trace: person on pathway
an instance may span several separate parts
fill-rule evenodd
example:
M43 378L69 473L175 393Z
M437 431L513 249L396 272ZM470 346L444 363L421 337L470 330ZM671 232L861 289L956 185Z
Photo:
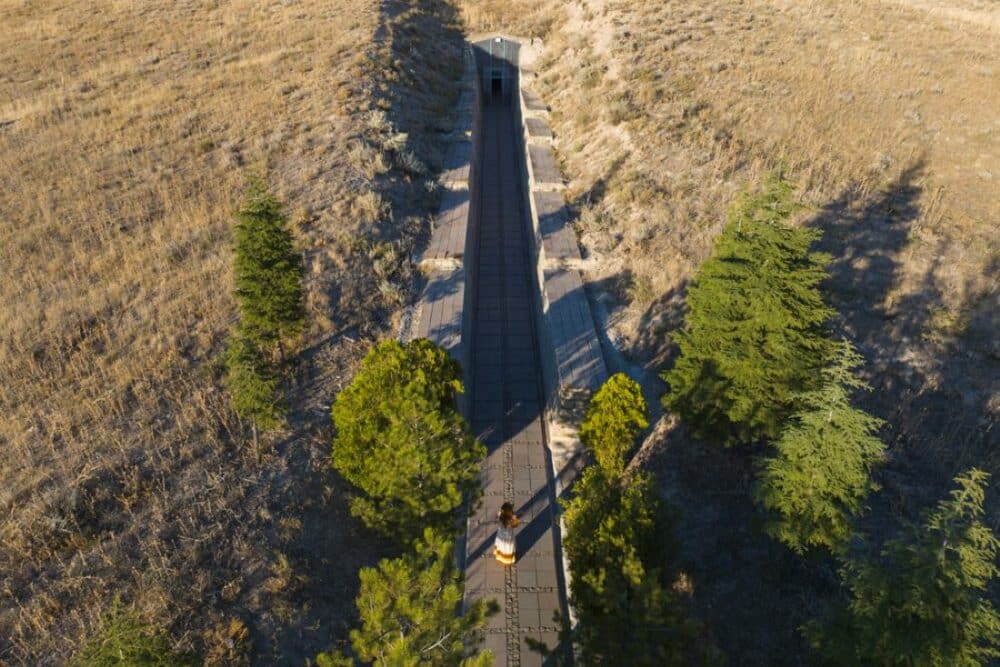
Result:
M501 507L498 516L500 526L497 531L494 550L496 558L502 565L513 565L516 559L515 550L515 538L514 529L520 522L514 511L512 503L506 501Z

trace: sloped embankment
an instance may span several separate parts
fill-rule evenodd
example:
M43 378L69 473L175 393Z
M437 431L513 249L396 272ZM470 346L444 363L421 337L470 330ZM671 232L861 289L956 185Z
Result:
M424 212L434 204L435 133L446 127L461 41L452 9L438 2L305 2L291 3L170 3L19 6L0 9L0 51L7 62L0 84L0 201L8 213L0 237L1 327L0 438L7 453L0 465L0 661L16 664L61 664L94 629L114 595L175 637L179 648L193 648L218 664L305 659L344 635L352 622L357 570L383 550L347 516L343 486L329 473L329 402L373 337L386 333L412 285L407 251L427 228ZM229 230L245 170L263 165L284 202L306 260L311 327L296 367L290 421L260 465L246 455L244 438L223 390L218 356L232 321Z

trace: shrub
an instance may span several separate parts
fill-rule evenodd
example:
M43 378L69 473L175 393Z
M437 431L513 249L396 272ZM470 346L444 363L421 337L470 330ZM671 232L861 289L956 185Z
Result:
M70 663L76 667L187 667L196 665L197 661L189 656L175 654L172 650L170 641L166 634L141 620L137 616L122 609L120 602L116 599L112 607L105 616L99 634L91 639Z
M687 626L657 564L668 560L673 544L649 475L641 472L625 477L624 459L639 432L647 426L646 407L638 384L621 373L610 378L592 398L580 431L583 442L595 454L596 464L589 467L574 485L572 499L564 503L567 530L562 542L572 571L570 598L579 619L572 635L582 664L602 664L613 660L628 665L682 665L689 647Z
M235 273L236 295L240 305L241 323L245 334L263 346L277 345L283 355L282 340L301 334L305 324L305 310L303 284L304 267L301 256L295 249L282 205L269 191L265 182L260 177L249 177L243 204L237 215L234 269Z
M988 597L987 588L998 576L996 560L1000 542L981 521L987 473L974 469L956 478L957 488L927 516L922 526L909 526L903 537L887 542L878 559L849 560L840 573L850 597L847 601L833 606L824 623L813 623L805 628L806 637L830 664L906 665L915 667L978 666L1000 657L1000 617Z
M474 631L484 626L486 618L497 611L496 603L479 600L463 615L455 615L464 595L461 576L454 565L454 541L428 528L411 553L398 558L381 560L377 568L365 568L360 571L361 587L356 603L362 622L361 628L351 631L352 646L358 658L366 663L389 666L477 667L492 664L492 654L487 651L469 658L465 658L465 646ZM320 667L354 664L343 655L326 654L317 658Z
M686 625L673 594L664 580L663 572L653 564L663 562L672 548L660 516L660 508L653 491L651 478L645 474L634 475L628 482L597 465L589 467L574 487L574 498L566 504L565 519L567 528L563 543L571 568L570 598L579 619L573 635L582 664L604 664L613 661L626 665L684 665L688 646Z
M611 377L594 395L589 405L580 429L580 437L586 448L592 452L598 464L609 472L620 473L624 468L625 456L632 447L638 434L649 425L646 416L646 405L639 385L622 372Z
M270 430L282 424L286 409L280 390L280 383L269 362L261 352L257 343L240 329L230 340L226 358L227 375L226 382L234 408L238 415L251 424L255 451L258 445L258 430Z

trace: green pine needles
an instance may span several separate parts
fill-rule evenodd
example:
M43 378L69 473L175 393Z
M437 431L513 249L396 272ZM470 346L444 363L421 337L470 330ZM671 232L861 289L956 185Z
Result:
M454 541L448 536L428 529L416 543L414 551L397 558L381 560L377 568L365 568L360 571L361 589L356 602L362 625L350 633L354 653L363 663L389 667L406 665L412 667L486 667L493 664L493 656L488 650L473 656L466 656L465 643L472 639L472 633L483 627L488 616L497 611L496 602L479 600L461 616L455 614L463 598L462 579L454 564ZM351 658L336 653L317 656L318 667L336 667L355 664Z
M407 547L406 554L360 571L361 589L356 602L363 625L351 633L354 658L334 652L317 656L318 667L337 667L360 662L382 666L486 667L494 662L488 651L469 656L464 649L475 631L483 627L487 616L497 611L495 602L480 601L457 616L463 594L461 574L454 565L455 511L479 490L476 474L487 450L473 436L456 407L456 395L462 391L460 366L445 350L422 338L405 344L386 339L368 352L350 385L338 394L331 410L337 431L331 455L334 467L361 492L352 500L351 512L370 527L391 536Z
M646 405L639 385L624 374L620 373L611 377L593 396L580 429L581 441L594 456L599 466L606 469L621 472L625 462L625 457L640 432L648 426L646 415Z
M573 637L582 664L604 664L614 661L624 665L683 665L686 645L682 619L672 592L656 564L665 560L671 549L660 521L660 510L649 474L637 473L626 480L593 464L574 485L574 498L566 504L565 519L567 528L563 544L573 575L570 586L570 598L578 618Z
M786 222L801 206L793 201L791 183L776 174L771 176L760 193L744 195L731 210L728 223L716 242L713 255L702 264L687 294L688 313L685 328L674 336L681 351L673 369L663 375L671 390L663 399L665 406L683 418L696 436L730 445L777 437L798 392L810 389L833 349L823 326L834 312L825 305L818 289L829 257L809 250L820 231L790 227Z
M455 529L454 513L465 499L479 490L476 476L486 448L475 440L455 404L456 394L462 390L460 366L441 348L422 338L403 345L394 340L383 341L367 354L351 384L338 394L331 412L338 432L333 443L333 466L362 492L352 501L352 512L370 527L407 542L420 537L427 525L446 531Z
M231 396L233 407L239 416L251 424L255 448L257 447L258 429L266 431L276 428L282 424L287 409L282 395L280 381L270 362L261 351L257 342L240 329L230 340L226 356L227 377L226 384Z
M842 547L852 533L852 520L863 511L866 497L875 486L871 479L871 471L884 457L884 445L876 435L883 421L850 405L851 390L871 389L854 375L864 360L848 341L842 341L830 364L822 372L820 385L817 389L799 394L794 401L799 406L774 444L774 452L762 462L756 499L772 516L766 528L769 534L800 554L813 547L836 550Z
M1000 542L981 521L987 474L975 468L955 478L956 488L927 515L922 526L909 526L902 537L886 543L879 557L847 561L840 575L849 592L849 600L832 608L824 623L812 623L804 629L808 639L830 665L878 665L914 667L978 667L1000 656L1000 616L988 598L987 587L998 576L997 557Z
M299 335L305 328L304 290L302 282L304 271L301 255L296 251L282 205L270 191L264 180L256 175L248 178L244 202L237 214L235 237L235 293L239 301L241 322L245 333L261 345L281 347L282 341Z
M625 454L631 449L639 432L647 426L645 407L639 385L621 373L613 377L593 396L580 435L597 460L573 486L574 497L564 504L567 529L563 543L573 573L569 596L579 619L573 635L582 664L667 665L684 665L687 631L675 599L658 564L665 561L672 549L650 475L640 472L625 476Z
M278 369L274 361L275 353L284 361L286 341L302 333L305 323L302 260L294 245L281 204L271 193L262 178L252 175L248 180L244 201L236 216L234 269L236 287L235 294L239 303L240 319L236 332L230 340L226 355L226 382L236 414L251 425L254 449L259 457L258 432L274 429L282 424L287 410L283 397Z

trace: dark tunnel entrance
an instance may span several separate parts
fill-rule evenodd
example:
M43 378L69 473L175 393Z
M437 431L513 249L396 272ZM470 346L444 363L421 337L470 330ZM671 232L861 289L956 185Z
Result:
M494 37L473 43L477 66L480 76L480 87L485 105L499 103L512 104L518 86L519 43L502 37Z

